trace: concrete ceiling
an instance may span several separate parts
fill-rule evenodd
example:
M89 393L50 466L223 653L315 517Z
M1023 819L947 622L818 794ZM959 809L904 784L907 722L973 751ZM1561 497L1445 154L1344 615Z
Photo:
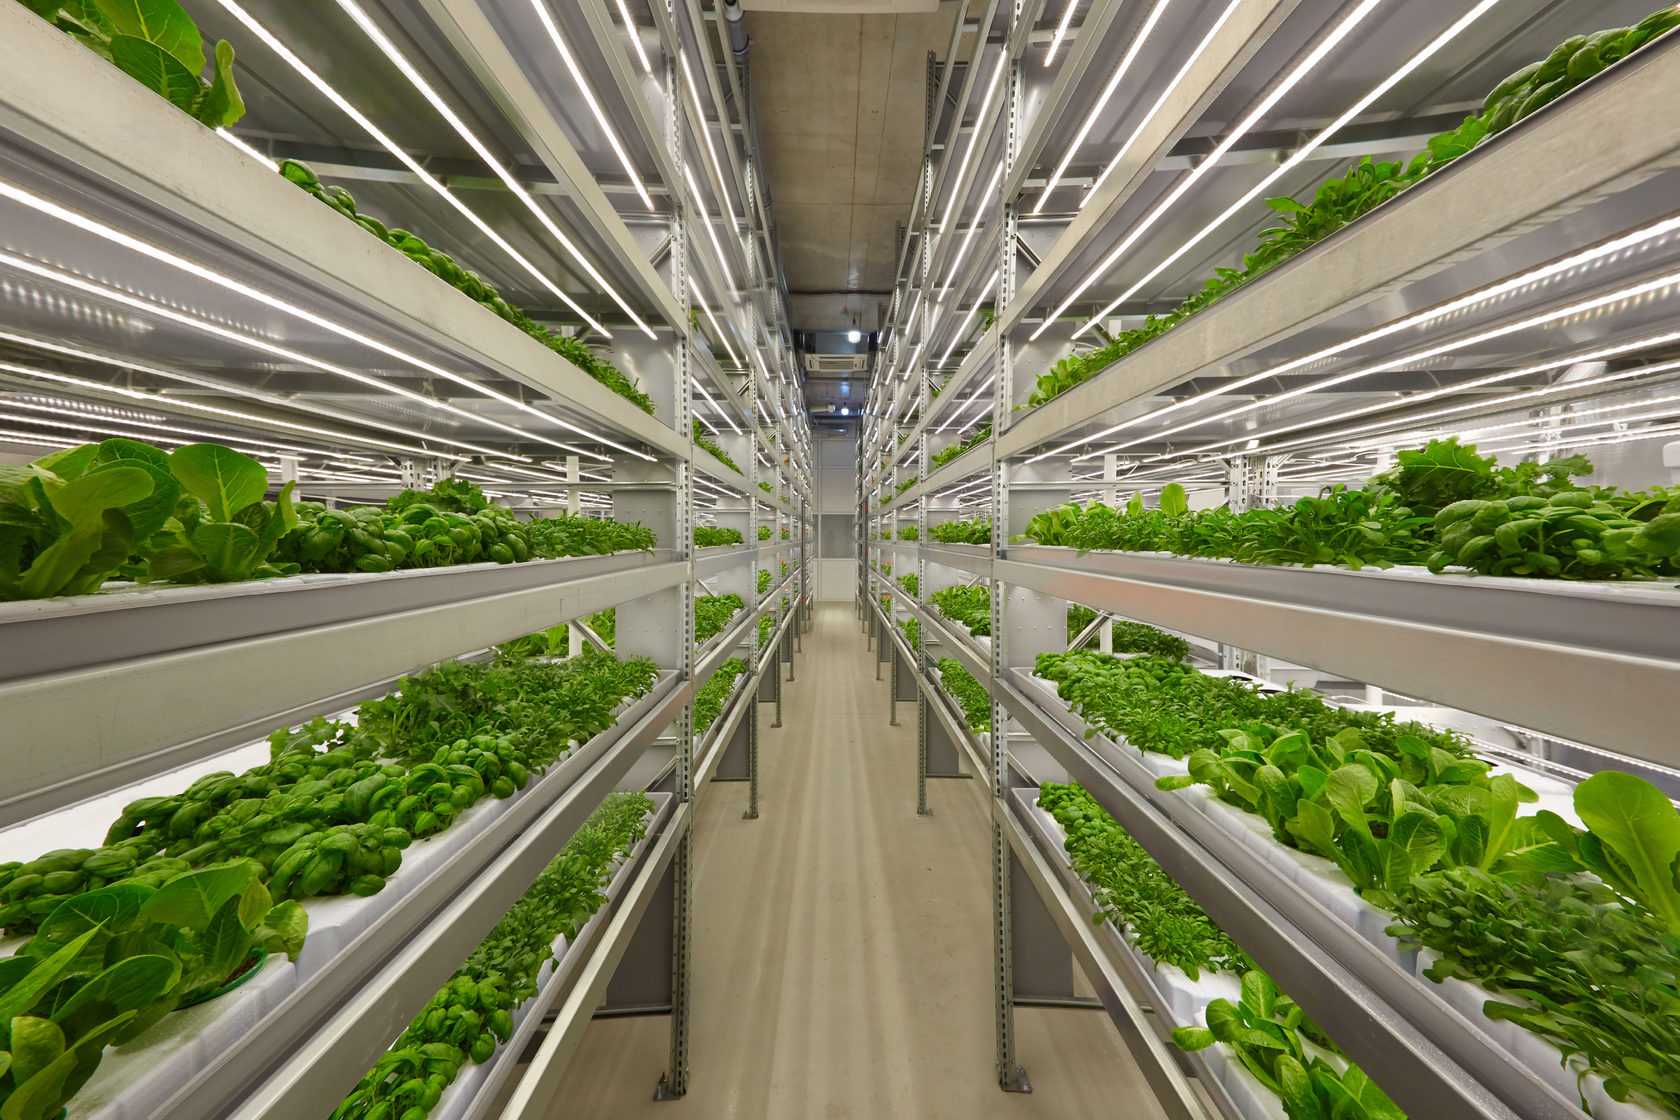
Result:
M752 94L757 130L791 303L794 330L875 329L891 293L897 250L897 227L907 219L922 156L929 51L940 55L947 49L956 5L928 0L870 0L842 5L831 0L747 0L746 26L751 39Z

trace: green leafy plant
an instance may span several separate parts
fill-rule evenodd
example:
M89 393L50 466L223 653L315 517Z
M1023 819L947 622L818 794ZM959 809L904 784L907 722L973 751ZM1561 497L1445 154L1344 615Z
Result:
M697 548L714 547L744 544L744 539L739 529L702 525L696 525L693 531L694 543Z
M1332 1050L1328 1038L1309 1021L1298 1004L1279 992L1270 977L1255 969L1242 976L1240 1002L1215 998L1205 1011L1206 1026L1178 1028L1173 1033L1174 1043L1188 1051L1204 1050L1217 1042L1230 1049L1244 1068L1279 1099L1289 1120L1318 1120L1332 1116L1344 1120L1405 1120L1405 1114L1356 1066L1341 1068L1308 1049L1309 1040L1322 1051Z
M703 643L722 631L732 617L744 607L741 596L733 594L698 596L694 603L695 637L696 643Z
M768 590L773 577L769 569L758 569L756 576L756 591L761 597Z
M991 632L991 589L983 583L969 586L955 585L933 592L927 600L942 616L962 625L974 636L988 636Z
M443 1092L467 1064L488 1062L513 1033L513 1014L535 997L540 968L552 958L555 940L574 937L603 904L616 862L645 835L652 802L642 793L616 793L609 796L446 983L332 1114L334 1120L373 1120L382 1116L420 1120L436 1106Z
M982 423L973 434L965 439L953 444L930 456L930 466L935 469L956 459L971 450L989 441L992 435L992 426L989 420Z
M26 6L201 123L213 128L233 125L243 117L246 109L233 76L234 48L225 40L216 41L207 59L205 42L196 24L176 0L20 0Z
M940 543L969 544L987 544L991 542L992 532L992 524L990 518L978 518L974 519L949 521L929 526L929 538Z
M941 686L960 706L970 729L977 733L988 733L991 729L992 708L990 696L969 671L954 659L944 658L937 662Z
M913 618L899 620L897 624L899 628L905 635L912 650L920 652L921 644L918 619Z
M913 524L907 524L899 527L897 534L898 539L904 541L915 541L919 539L919 528ZM890 538L890 534L884 534L884 537Z
M914 573L909 573L898 577L897 583L913 598L919 598L919 577Z
M694 443L739 475L744 473L734 461L706 432L699 420L695 418L692 422L692 434Z
M713 674L696 693L693 703L693 714L695 734L705 734L721 714L723 705L733 690L736 680L748 670L745 661L739 658L732 658L722 663Z
M772 535L771 527L764 525L759 525L757 532L757 539L761 541L770 540Z

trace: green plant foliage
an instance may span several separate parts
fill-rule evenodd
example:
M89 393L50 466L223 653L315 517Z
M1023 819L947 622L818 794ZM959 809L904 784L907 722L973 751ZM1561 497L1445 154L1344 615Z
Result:
M692 435L695 444L709 453L720 462L739 475L744 473L734 461L706 432L699 420L692 420Z
M908 524L899 527L897 534L898 539L902 541L915 541L919 539L919 527L913 524ZM890 532L883 534L884 539L890 539L891 535Z
M897 625L904 634L912 650L920 652L921 648L921 642L919 630L919 620L912 618L899 620Z
M960 705L969 728L976 733L988 733L991 729L992 706L989 694L959 661L944 657L937 662L942 689Z
M235 125L246 110L233 76L234 48L225 40L216 41L207 58L204 40L195 22L176 0L21 0L23 4L204 125L214 128Z
M570 362L588 376L650 415L655 411L652 399L620 370L597 355L583 340L543 327L502 297L497 288L472 270L462 267L452 256L433 247L411 230L388 227L378 219L358 211L354 197L344 187L323 185L311 167L290 158L279 163L280 174L413 261Z
M989 587L983 583L970 586L953 586L934 591L927 600L942 616L960 624L976 637L990 635L991 592Z
M919 598L919 577L914 573L909 573L898 577L897 583L913 598Z
M756 574L756 591L761 597L769 589L773 576L769 569L759 569Z
M712 526L698 525L693 529L694 545L699 548L738 545L744 544L744 539L739 529Z
M723 663L696 693L693 703L693 720L696 734L705 734L721 714L723 705L732 691L736 681L748 669L745 661L739 658L731 658Z
M757 539L761 541L771 540L772 531L769 525L760 525L757 530Z
M978 427L973 434L964 440L953 444L930 456L930 468L938 468L956 459L972 449L989 441L992 435L992 424L988 419Z
M941 543L968 544L987 544L991 542L992 532L992 521L988 518L973 519L943 522L929 527L929 536L931 540Z
M639 523L627 523L603 518L557 514L519 523L519 528L528 541L533 555L544 558L555 558L589 555L606 555L621 551L651 551L657 547L657 540L652 530Z
M1591 472L1591 463L1579 456L1542 465L1527 463L1506 469L1450 438L1400 453L1398 466L1357 491L1338 485L1278 509L1189 511L1177 484L1166 487L1161 508L1147 510L1136 496L1120 511L1099 502L1058 507L1033 517L1023 536L1040 544L1095 550L1158 552L1229 559L1252 564L1335 564L1353 568L1423 562L1435 573L1453 568L1491 575L1575 579L1654 579L1680 574L1680 487L1655 487L1641 492L1573 485L1570 477Z
M1190 649L1188 642L1180 637L1141 623L1122 619L1112 619L1110 623L1112 631L1112 648L1115 653L1132 653L1147 654L1177 661L1188 660ZM1069 607L1067 617L1067 640L1071 643L1097 618L1097 612L1082 605L1074 604Z
M1043 783L1038 801L1057 821L1066 835L1064 845L1076 873L1090 885L1099 908L1098 920L1108 920L1145 954L1157 961L1177 967L1194 979L1204 971L1242 973L1254 967L1247 956L1115 820L1081 786Z
M773 492L774 489L771 483L767 481L761 481L757 484L759 489L768 494Z
M383 1116L422 1120L466 1064L488 1062L513 1033L513 1014L536 995L539 970L552 956L554 943L559 937L573 938L606 901L604 894L617 862L644 836L653 803L642 793L616 793L609 796L487 936L332 1114L333 1120L363 1120Z
M1026 406L1037 407L1083 382L1263 274L1354 221L1523 118L1680 23L1676 8L1664 7L1631 28L1615 28L1566 40L1543 59L1512 74L1489 93L1481 113L1467 117L1459 127L1431 138L1425 149L1407 163L1359 159L1342 176L1324 181L1309 204L1286 196L1266 200L1282 224L1263 231L1255 249L1244 255L1240 268L1220 268L1202 287L1166 315L1149 317L1142 326L1121 332L1098 348L1064 357L1037 379Z
M742 597L734 594L698 596L694 604L695 636L696 643L703 643L721 632L732 617L744 607Z

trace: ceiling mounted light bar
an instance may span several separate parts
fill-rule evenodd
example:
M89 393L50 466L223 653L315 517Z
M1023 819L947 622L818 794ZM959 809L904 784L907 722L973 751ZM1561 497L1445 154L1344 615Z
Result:
M965 179L968 167L976 151L980 147L991 104L1009 62L1008 52L1002 52L988 82L984 97L975 119L975 125L953 183L952 195L947 200L939 225L938 236L941 241L951 222L953 209L957 203L959 190ZM961 120L954 123L954 128L960 132ZM929 250L933 248L930 238Z
M636 56L646 74L651 77L654 72L649 58L642 44L638 25L632 18L626 0L616 0L616 6L632 44Z
M999 270L994 272L955 331L950 344L937 363L939 367L944 367L950 355L965 336L969 324L977 313L984 300L992 294L1000 275Z
M553 19L545 0L531 0L531 4L551 41L614 153L646 208L653 212L654 206L634 164L620 142L616 131L600 105Z
M7 363L0 368L93 392L105 392L148 403L156 407L162 405L269 427L277 427L374 447L400 454L463 460L468 457L438 450L390 442L356 434L339 432L293 421L243 412L181 396L162 397L123 386L99 382L32 367ZM298 406L261 393L178 372L145 365L0 330L0 339L71 357L239 395L278 407ZM308 410L349 422L401 433L404 429L310 405ZM446 439L438 439L443 443L462 446Z
M695 110L709 160L718 179L723 193L722 199L723 208L730 220L732 232L736 224L732 197L729 190L729 178L725 175L712 138L709 119L685 52L678 50L680 68Z
M1003 166L1000 161L981 196L980 212L968 227L938 297L942 302L945 293L949 291L966 256L976 231L980 226L985 217L986 201L994 195L1001 180Z
M318 360L303 354L100 284L0 251L0 263L47 280L160 317L190 328L276 357L280 357L372 388L380 392L397 396L427 408L457 416L469 422L498 428L523 437L553 442L513 426L481 416L364 374ZM467 450L525 461L525 456L464 443L456 443Z
M1172 0L1158 0L1135 35L1129 48L1104 87L1067 148L1032 210L1033 215L1039 214L1058 186L1069 165L1095 125L1102 118L1108 102L1127 74ZM1142 130L1151 120L1164 102L1227 19L1235 12L1242 0L1232 0L1199 45L1123 146L1109 167L1115 166Z
M1098 312L1073 335L1076 339L1136 294L1286 175L1308 159L1321 147L1499 2L1501 0L1482 0L1357 101L1213 219Z
M1314 365L1350 350L1493 301L1508 294L1581 269L1601 259L1626 252L1642 244L1680 231L1680 217L1670 217L1424 310L1383 325L1269 369L1228 382L1083 437L1026 460L1030 464L1068 451L1123 430L1190 407L1214 396L1226 395L1271 378Z
M651 461L652 458L478 383L473 380L264 291L39 196L0 179L0 196L183 272L315 326L464 387L514 409L522 411L590 439Z
M1035 340L1092 286L1105 276L1155 224L1198 184L1205 175L1215 168L1239 141L1258 125L1280 100L1311 73L1384 0L1362 0L1355 8L1314 45L1313 49L1293 67L1283 79L1272 86L1205 159L1179 180L1172 190L1130 227L1122 242L1107 254L1043 322L1028 340ZM1075 337L1090 327L1089 323L1076 332Z
M1044 66L1051 65L1059 47L1066 35L1072 19L1078 6L1079 0L1067 0L1062 16L1055 31L1049 48L1044 59Z
M653 331L618 293L582 251L559 227L548 213L430 85L353 0L338 0L339 4L410 82L505 185L596 286L616 304L639 330L650 339L657 338ZM453 205L478 226L543 285L605 336L611 338L611 333L593 319L543 273L525 259L438 183L434 188L443 192ZM411 162L405 154L394 151L406 164ZM428 175L424 175L429 187L437 182ZM234 0L221 0L226 7Z
M716 254L729 292L732 296L736 288L726 255L713 227L709 209L686 163L683 167L683 174L700 215L700 224L704 227Z
M1381 361L1264 398L1076 457L1075 462L1117 452L1131 446L1241 415L1310 393L1318 392L1381 372L1388 372L1528 329L1598 310L1619 302L1659 292L1680 283L1680 272L1674 272L1651 280L1477 333L1462 339Z

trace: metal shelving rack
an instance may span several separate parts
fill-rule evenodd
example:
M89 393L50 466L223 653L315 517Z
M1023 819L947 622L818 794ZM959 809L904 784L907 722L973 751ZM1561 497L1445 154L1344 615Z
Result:
M660 681L608 731L573 751L416 881L394 876L383 913L231 1045L185 1064L162 1113L177 1117L326 1115L612 790L671 793L591 931L544 990L551 1021L505 1115L538 1116L600 1004L669 1009L673 1043L661 1095L686 1091L694 800L711 777L751 782L749 817L758 815L758 701L779 702L814 591L811 446L741 92L747 78L700 3L592 5L380 1L305 12L283 3L191 4L206 38L235 41L250 112L228 135L206 129L19 5L0 8L0 223L9 231L0 264L0 397L49 394L57 415L9 417L0 451L24 458L113 433L168 442L170 432L260 450L273 480L323 502L372 501L455 474L526 513L599 511L655 529L654 552L345 576L304 576L221 586L114 589L92 597L0 604L0 718L11 781L0 800L0 823L26 842L30 825L187 765L206 765L273 729L385 693L403 673L615 606L617 653L653 657ZM283 179L274 162L302 158L391 224L405 223L495 282L510 302L600 348L654 399L651 416ZM693 695L729 656L749 664L709 734L693 734ZM704 593L738 592L747 606L702 650L693 641L693 598ZM741 528L741 548L696 550L691 529L702 522ZM742 468L731 472L691 440L698 421ZM757 570L773 571L769 592L756 594Z
M1629 418L1616 434L1659 440L1666 430L1655 389L1673 379L1674 212L1680 133L1662 112L1680 90L1680 38L1660 40L1045 404L1032 398L1038 373L1175 305L1274 223L1263 196L1306 197L1364 153L1402 162L1475 109L1500 79L1572 35L1642 19L1650 5L1363 5L1317 0L1178 6L1110 3L961 3L944 63L930 65L926 148L860 444L858 611L895 698L917 705L919 809L930 778L953 774L986 781L992 796L998 1082L1005 1091L1030 1089L1014 1045L1013 1007L1073 994L1069 959L1079 964L1170 1116L1242 1115L1199 1059L1163 1046L1163 1015L1136 953L1108 926L1092 929L1090 894L1061 862L1058 837L1030 804L1039 781L1079 781L1410 1115L1580 1119L1575 1095L1539 1073L1315 899L1251 844L1236 843L1131 755L1085 739L1079 721L1030 677L1036 653L1066 648L1065 609L1075 603L1191 635L1227 669L1277 659L1519 729L1543 751L1583 745L1594 766L1673 768L1677 760L1662 701L1680 686L1674 590L1334 568L1263 568L1154 554L1074 552L1015 540L1033 515L1072 500L1122 501L1179 480L1202 502L1244 509L1381 472L1399 447L1462 430L1534 433L1486 440L1515 459L1568 442L1583 402ZM991 638L977 642L924 603L940 587L980 581L992 589ZM934 665L954 657L992 696L991 734L972 733ZM938 544L930 526L975 515L993 519L990 546ZM994 434L952 462L933 461L987 419ZM917 619L922 649L912 650L898 624ZM915 572L919 597L895 584Z

